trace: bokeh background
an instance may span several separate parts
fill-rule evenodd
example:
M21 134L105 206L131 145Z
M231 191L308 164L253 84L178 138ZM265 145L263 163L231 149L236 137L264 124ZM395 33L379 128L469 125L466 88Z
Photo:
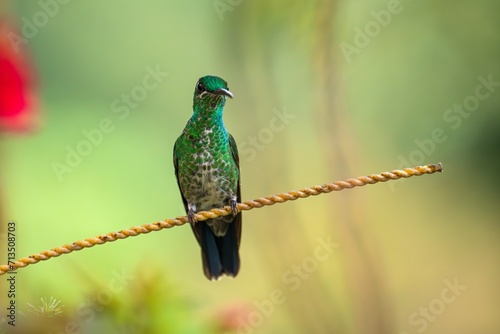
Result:
M500 3L492 1L332 1L157 1L98 1L43 0L1 2L0 13L16 22L18 39L8 39L31 60L40 103L32 131L3 133L0 139L0 225L4 234L8 220L17 222L17 258L89 237L184 214L171 159L173 144L191 114L192 95L197 78L211 73L226 78L235 97L226 104L225 123L240 147L243 196L245 200L322 183L414 165L443 162L445 173L360 188L270 207L245 213L241 250L242 268L237 278L211 282L202 275L200 251L188 225L152 233L76 252L17 271L17 327L8 326L5 308L8 302L6 276L0 276L0 333L12 333L494 333L500 333L499 189L500 101ZM1 236L1 263L6 262L6 235ZM94 134L94 143L90 143L86 133Z

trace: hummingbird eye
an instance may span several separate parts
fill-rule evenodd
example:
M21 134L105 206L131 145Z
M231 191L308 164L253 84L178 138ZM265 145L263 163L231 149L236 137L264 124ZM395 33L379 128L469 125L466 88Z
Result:
M205 91L205 87L201 81L200 80L197 84L196 89L198 93L203 93L201 92Z

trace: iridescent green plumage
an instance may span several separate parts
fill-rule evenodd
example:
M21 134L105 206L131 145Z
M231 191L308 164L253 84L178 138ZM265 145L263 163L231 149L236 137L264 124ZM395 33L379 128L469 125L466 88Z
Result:
M216 279L223 274L236 276L239 269L239 258L238 251L241 233L241 213L237 213L237 203L241 201L240 190L239 159L235 141L225 128L222 118L226 97L232 97L225 81L217 76L205 76L197 82L194 94L193 109L193 114L181 135L177 140L174 147L174 163L176 175L183 202L194 233L202 250L204 272L208 279ZM198 222L194 221L194 212L230 205L233 210L233 215Z

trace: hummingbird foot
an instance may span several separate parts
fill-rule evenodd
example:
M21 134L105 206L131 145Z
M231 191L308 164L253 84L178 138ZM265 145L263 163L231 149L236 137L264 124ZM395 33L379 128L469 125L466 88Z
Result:
M236 216L238 213L238 205L237 201L233 200L230 201L230 205L232 212L233 216Z
M187 213L188 219L190 224L195 224L197 220L196 220L195 216L195 212L194 211L190 209L190 211L189 209Z

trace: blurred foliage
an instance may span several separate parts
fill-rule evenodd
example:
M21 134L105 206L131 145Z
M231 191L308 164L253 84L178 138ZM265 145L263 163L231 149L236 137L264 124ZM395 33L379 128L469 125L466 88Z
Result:
M54 13L27 41L41 81L44 122L36 135L2 137L0 143L1 198L4 218L17 222L18 257L102 233L183 214L171 160L172 146L190 115L195 80L208 73L225 77L235 98L227 103L224 121L240 147L244 199L413 164L444 162L445 173L339 193L243 214L242 269L238 277L209 283L201 272L199 248L188 227L175 228L81 251L18 271L18 308L22 310L52 296L64 306L59 317L22 323L43 332L58 332L76 317L78 307L105 289L118 270L133 273L134 279L81 328L82 332L209 333L234 331L276 333L328 332L345 333L418 333L423 327L410 320L425 319L419 312L440 298L444 280L457 280L468 288L431 321L426 319L425 333L496 333L500 328L498 245L500 240L497 167L500 130L500 90L495 90L456 126L445 118L447 111L476 93L481 77L500 82L499 3L487 1L401 1L385 27L377 20L392 7L395 1L212 1L83 2L48 0ZM114 127L59 181L53 163L65 164L70 150L76 150L106 118ZM41 2L10 1L21 30L43 10ZM157 86L129 105L123 97L138 93L148 75L155 70L168 73ZM321 241L327 238L340 245L311 271L305 270ZM360 32L378 26L364 47L356 45ZM360 50L347 58L341 43L351 44ZM442 129L446 139L437 142L432 139L434 129ZM6 287L0 279L0 306L4 309Z

